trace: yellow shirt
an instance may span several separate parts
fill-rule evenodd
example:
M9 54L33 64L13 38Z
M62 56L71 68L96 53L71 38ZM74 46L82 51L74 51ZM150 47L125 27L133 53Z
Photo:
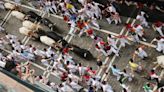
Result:
M73 5L68 3L66 5L67 10L68 9L72 9L73 7Z
M139 65L135 63L133 63L129 61L129 64L132 70L138 69L137 68Z

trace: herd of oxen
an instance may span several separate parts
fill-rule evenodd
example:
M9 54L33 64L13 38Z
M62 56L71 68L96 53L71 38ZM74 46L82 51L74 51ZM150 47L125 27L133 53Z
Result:
M90 60L95 59L92 54L88 50L84 49L81 48L75 45L71 44L68 43L63 37L58 34L60 33L56 33L56 27L54 23L48 19L43 17L32 11L25 12L20 10L19 7L14 4L8 3L4 3L6 10L11 10L11 16L12 16L20 20L21 21L23 26L20 29L19 27L19 32L24 35L27 36L31 37L36 40L41 42L49 46L54 47L54 49L57 49L61 51L65 48L73 48L70 50L78 56L87 60ZM44 31L41 25L47 26L49 29L49 31Z

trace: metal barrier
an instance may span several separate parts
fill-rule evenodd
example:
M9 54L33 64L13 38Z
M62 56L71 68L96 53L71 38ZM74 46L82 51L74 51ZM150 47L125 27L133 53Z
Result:
M0 67L0 72L1 72L13 79L19 83L34 91L35 92L50 92L48 91L47 90L42 88L35 85L33 85L27 82L22 80L13 74Z

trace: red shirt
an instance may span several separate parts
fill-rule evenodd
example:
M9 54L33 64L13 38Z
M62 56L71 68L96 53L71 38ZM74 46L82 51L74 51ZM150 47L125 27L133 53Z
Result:
M96 45L95 47L98 49L100 49L100 47Z
M64 81L65 81L67 77L68 77L66 73L63 73L61 77L61 80Z
M159 21L157 21L154 25L157 27L159 27L163 25L163 23Z
M143 8L144 6L144 4L140 2L137 2L137 8Z
M131 24L127 24L126 27L128 29L132 28L132 25Z
M88 75L84 75L83 78L87 81L92 77Z
M69 20L70 19L66 16L63 17L63 18L65 22L68 22Z
M81 30L84 26L84 24L80 22L77 22L77 25Z
M89 67L86 71L91 73L96 74L96 70L91 70Z
M93 30L92 29L88 29L87 32L88 35L92 35L93 34Z
M111 46L107 46L106 45L105 50L110 50L111 48Z
M69 48L64 48L63 51L64 54L67 54L69 52Z
M105 45L105 42L104 41L100 41L101 46L102 45Z

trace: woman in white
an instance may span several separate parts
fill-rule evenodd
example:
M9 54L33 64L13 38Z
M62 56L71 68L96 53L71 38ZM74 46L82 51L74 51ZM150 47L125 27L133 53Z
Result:
M158 52L162 52L164 55L164 38L162 37L157 37L151 41L151 45L155 40L157 42L157 46L156 49Z

